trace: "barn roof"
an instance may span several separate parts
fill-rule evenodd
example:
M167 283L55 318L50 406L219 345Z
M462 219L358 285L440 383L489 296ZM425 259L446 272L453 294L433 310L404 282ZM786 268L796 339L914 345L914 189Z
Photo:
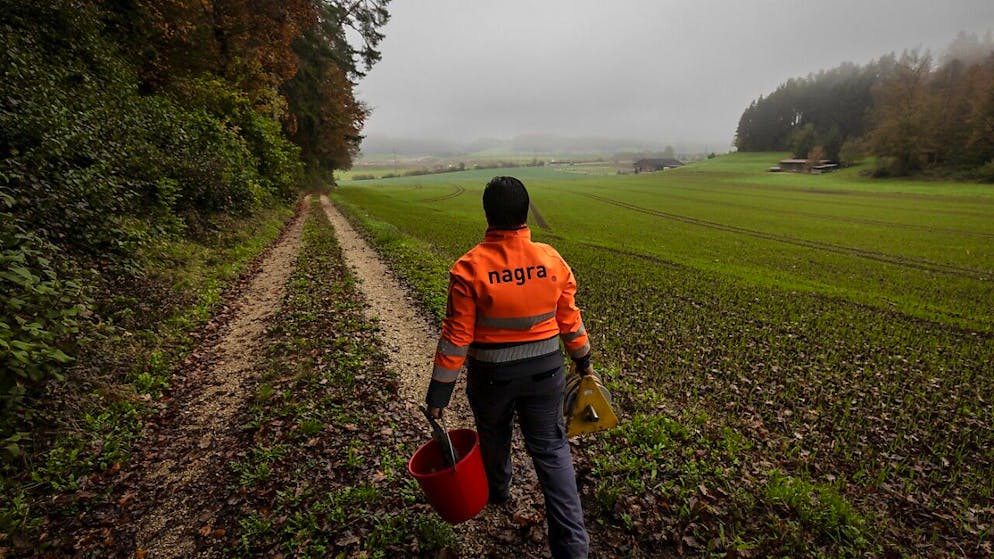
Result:
M684 164L675 158L645 158L643 159L639 159L633 163L637 166L652 165L669 167L680 166Z
M779 162L781 165L788 164L808 164L810 160L806 159L799 159L793 158L791 159L784 159ZM822 159L817 163L822 164L828 164L833 163L829 160Z

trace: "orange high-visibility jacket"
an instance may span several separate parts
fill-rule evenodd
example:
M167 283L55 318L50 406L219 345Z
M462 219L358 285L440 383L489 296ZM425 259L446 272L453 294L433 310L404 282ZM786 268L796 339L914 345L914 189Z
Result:
M538 359L554 356L561 365L560 337L574 360L586 356L590 351L589 341L574 299L576 284L571 269L557 251L549 245L532 242L529 227L512 230L489 229L483 241L456 261L451 269L446 316L434 359L433 380L450 383L456 380L468 355L475 364L513 371L515 363L534 365ZM532 366L529 373L540 373Z

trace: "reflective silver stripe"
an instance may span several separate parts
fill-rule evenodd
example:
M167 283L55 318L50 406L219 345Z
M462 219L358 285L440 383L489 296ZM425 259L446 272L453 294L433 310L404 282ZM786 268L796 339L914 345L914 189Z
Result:
M579 329L575 332L565 334L561 335L564 342L568 342L573 340L585 334L586 332L584 325L581 323Z
M529 330L535 325L555 317L555 311L551 311L540 315L525 317L499 318L495 317L477 316L477 325L493 328L512 330Z
M450 356L463 357L467 356L468 346L456 346L448 340L444 338L440 338L437 347L437 352Z
M448 369L435 365L432 374L432 379L443 382L453 382L457 380L461 369Z
M559 350L559 341L556 337L540 341L520 344L504 348L492 349L470 348L470 354L477 360L490 363L502 363L509 362L546 355L555 352Z
M586 343L578 349L569 352L572 358L579 358L585 356L591 349L590 343Z

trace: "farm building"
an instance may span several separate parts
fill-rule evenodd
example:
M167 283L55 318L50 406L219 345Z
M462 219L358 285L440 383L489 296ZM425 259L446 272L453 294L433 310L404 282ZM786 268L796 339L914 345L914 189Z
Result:
M829 172L840 168L837 163L827 160L820 160L816 163L807 159L785 159L780 161L778 166L770 169L772 171L807 172L814 174Z
M648 158L636 160L633 164L635 174L636 173L658 171L682 166L684 164L675 158Z

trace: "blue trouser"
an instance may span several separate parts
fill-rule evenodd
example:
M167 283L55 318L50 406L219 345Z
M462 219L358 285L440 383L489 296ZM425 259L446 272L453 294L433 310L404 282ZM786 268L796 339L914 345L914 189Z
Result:
M588 551L588 543L569 445L565 435L563 403L565 381L564 368L560 367L551 375L527 376L508 381L492 382L485 373L468 373L467 396L473 411L480 440L480 447L491 495L507 494L510 486L512 470L511 455L512 422L516 410L527 450L531 457L544 495L550 548L553 558L586 558Z

